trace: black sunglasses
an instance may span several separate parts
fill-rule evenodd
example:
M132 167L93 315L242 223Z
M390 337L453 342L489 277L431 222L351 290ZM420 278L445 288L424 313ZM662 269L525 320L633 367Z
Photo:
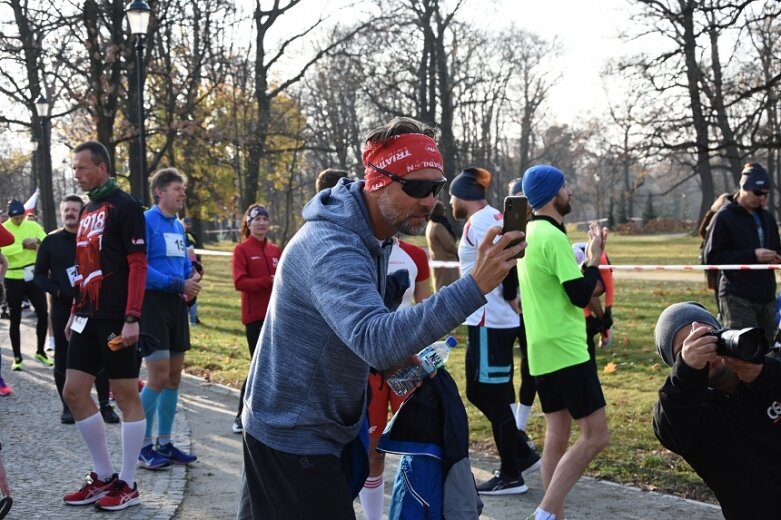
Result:
M379 173L388 177L394 181L399 182L402 186L402 190L408 195L412 197L421 199L432 195L435 199L448 180L444 178L436 181L406 179L389 172L378 167L369 162L368 165Z
M756 190L752 190L755 196L760 197L768 196L769 195L769 191Z

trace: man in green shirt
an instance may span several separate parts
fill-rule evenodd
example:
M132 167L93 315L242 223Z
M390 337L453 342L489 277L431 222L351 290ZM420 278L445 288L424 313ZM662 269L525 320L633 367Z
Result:
M578 266L563 224L563 217L571 211L572 192L567 186L562 172L547 164L527 169L523 177L523 191L534 211L533 219L527 226L527 246L525 256L518 265L522 304L527 336L530 373L536 378L538 393L546 423L546 434L541 469L545 494L537 510L528 518L532 520L560 520L564 518L564 503L567 495L589 464L607 445L609 436L605 411L605 401L598 378L587 352L585 322L582 311L601 284L598 267L607 230L590 224L586 268L582 274ZM573 420L579 425L580 436L569 450L569 437Z
M9 219L2 224L15 238L14 243L0 249L8 261L8 268L4 278L6 290L6 297L10 312L9 334L12 346L14 358L11 370L22 370L22 361L20 339L20 329L22 305L23 298L27 297L34 308L37 316L36 334L37 338L37 350L34 358L46 366L53 366L53 361L46 356L44 349L48 326L48 316L46 300L43 291L33 282L34 268L39 244L46 235L42 227L36 222L26 219L24 206L17 199L9 202L8 211Z

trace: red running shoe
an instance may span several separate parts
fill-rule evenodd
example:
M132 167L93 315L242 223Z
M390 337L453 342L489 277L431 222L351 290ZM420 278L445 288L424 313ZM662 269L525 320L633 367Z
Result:
M141 503L136 483L131 489L123 480L116 479L113 482L107 494L95 502L95 508L112 511L121 510L131 506L139 505Z
M5 396L9 395L13 392L12 391L11 387L7 385L4 381L2 377L0 377L0 396Z
M94 472L85 476L85 483L79 491L65 494L63 499L66 504L75 506L91 504L95 502L107 494L112 485L117 479L117 474L113 474L111 478L106 481L101 481Z

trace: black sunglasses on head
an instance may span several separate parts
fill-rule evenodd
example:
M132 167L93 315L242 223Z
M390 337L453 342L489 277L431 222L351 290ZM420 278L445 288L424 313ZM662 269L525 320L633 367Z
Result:
M378 167L369 162L368 165L379 173L388 177L394 181L399 182L402 186L402 191L411 197L420 199L425 198L432 194L435 199L447 182L445 178L435 181L406 179Z
M769 191L756 190L752 190L755 196L760 197L768 196L769 195Z

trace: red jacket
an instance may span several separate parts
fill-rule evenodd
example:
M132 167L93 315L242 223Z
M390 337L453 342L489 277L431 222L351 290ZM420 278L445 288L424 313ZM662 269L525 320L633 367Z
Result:
M235 289L241 292L242 310L242 323L246 325L251 322L264 320L270 298L273 283L273 279L281 254L281 249L266 240L261 241L251 236L235 247L233 257L233 277Z

